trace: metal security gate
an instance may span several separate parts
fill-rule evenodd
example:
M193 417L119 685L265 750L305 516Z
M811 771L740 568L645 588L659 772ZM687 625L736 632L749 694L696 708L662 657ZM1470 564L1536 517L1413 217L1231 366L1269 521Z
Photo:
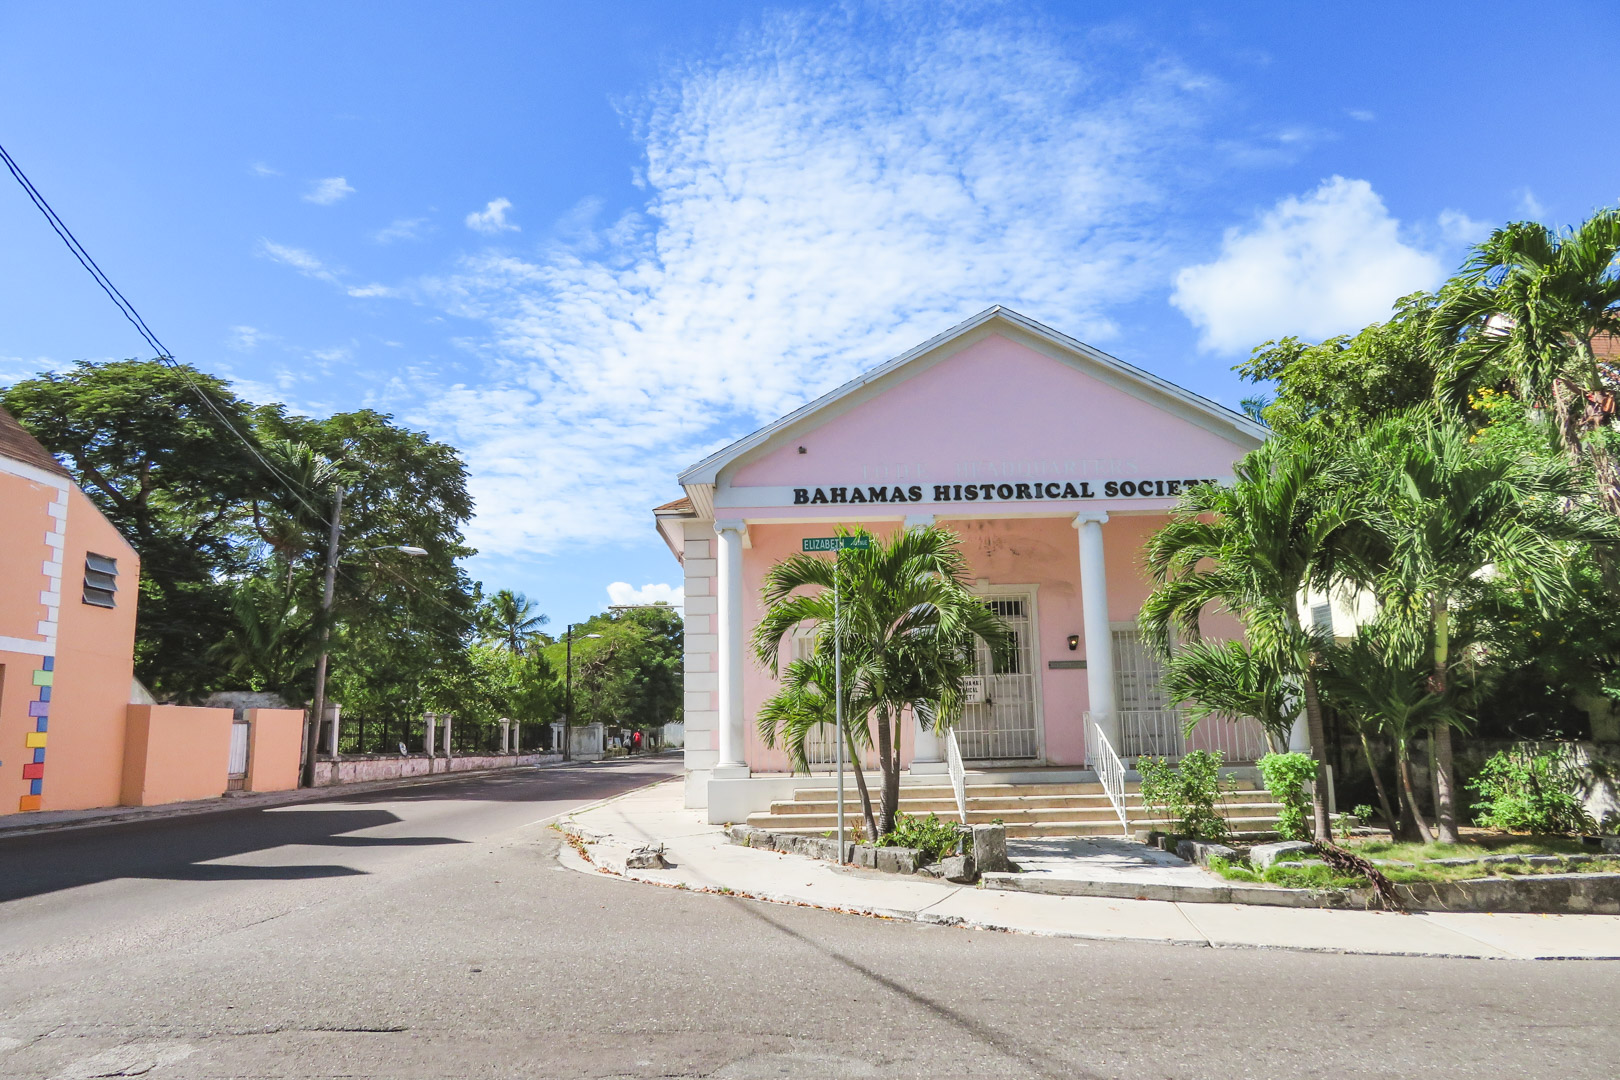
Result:
M982 642L976 643L976 669L983 682L983 702L966 704L955 731L963 759L982 761L1037 759L1040 754L1038 695L1032 600L1029 594L990 596L984 601L1006 624L1010 634L1009 649L996 655Z
M227 790L244 790L248 764L249 736L250 723L243 721L237 721L232 723Z
M1179 756L1182 748L1181 713L1167 699L1162 685L1163 669L1160 658L1150 649L1137 629L1115 629L1112 634L1116 687L1116 703L1120 724L1120 756L1130 759L1141 755Z

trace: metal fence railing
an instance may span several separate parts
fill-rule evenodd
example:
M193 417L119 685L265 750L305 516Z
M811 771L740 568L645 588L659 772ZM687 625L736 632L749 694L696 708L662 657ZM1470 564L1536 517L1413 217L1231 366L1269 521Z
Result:
M1249 717L1230 719L1211 717L1200 721L1190 733L1185 730L1186 718L1180 709L1122 710L1118 712L1120 743L1118 750L1122 759L1131 760L1141 756L1162 757L1175 762L1193 750L1219 751L1226 763L1252 763L1269 750L1265 734L1257 720Z

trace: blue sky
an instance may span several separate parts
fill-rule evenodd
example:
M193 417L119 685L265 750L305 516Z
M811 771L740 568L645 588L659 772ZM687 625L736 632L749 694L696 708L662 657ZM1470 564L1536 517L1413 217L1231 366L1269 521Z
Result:
M1611 3L766 5L705 3L0 4L0 138L178 358L233 379L243 394L313 414L370 405L461 447L473 472L475 577L528 592L558 622L598 611L618 581L621 596L661 596L680 579L646 509L673 496L679 467L994 302L1005 303L1183 385L1234 405L1247 391L1228 370L1256 343L1286 333L1322 337L1378 319L1397 295L1436 283L1490 225L1518 217L1567 224L1620 197L1620 151L1601 129L1620 7ZM87 358L140 356L140 342L14 187L0 189L0 382Z

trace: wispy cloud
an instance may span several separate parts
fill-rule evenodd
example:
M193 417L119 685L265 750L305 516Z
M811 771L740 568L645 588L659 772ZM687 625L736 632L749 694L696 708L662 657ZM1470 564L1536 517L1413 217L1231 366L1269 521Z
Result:
M306 250L280 244L261 237L257 250L261 256L291 267L307 277L327 283L341 289L349 296L357 298L373 298L394 297L400 295L399 290L377 283L357 286L348 284L344 281L339 270L329 267L316 256Z
M344 177L331 177L313 181L309 191L302 197L305 201L324 206L334 204L357 190L349 185Z
M592 228L576 219L539 258L484 251L423 288L453 314L485 322L489 335L470 347L485 367L474 383L450 383L441 370L419 373L420 415L467 450L480 509L472 541L488 552L550 552L572 542L624 541L648 531L647 507L667 498L677 470L711 449L994 302L1007 303L1087 338L1112 335L1109 308L1160 287L1171 271L1168 239L1181 190L1194 179L1195 134L1214 87L1194 74L1150 56L1130 65L1112 42L1106 74L1087 65L1088 49L1018 20L960 23L920 6L772 16L715 64L683 67L628 110L644 145L645 204Z
M1351 108L1346 110L1346 114L1351 118L1360 122L1370 123L1376 121L1376 116L1373 111L1363 108Z
M1333 176L1305 196L1284 198L1250 226L1227 229L1216 260L1177 272L1171 301L1201 330L1201 347L1223 353L1245 352L1267 340L1291 334L1320 338L1357 329L1389 315L1393 301L1407 293L1436 285L1444 274L1440 258L1401 240L1399 224L1367 181Z
M506 214L512 207L510 200L503 197L490 201L483 210L469 213L464 220L468 228L487 235L520 231L520 227L506 219Z
M254 162L249 165L248 170L251 174L261 177L270 177L283 175L280 171L273 168L262 162Z
M230 335L227 341L228 347L238 351L253 351L267 336L260 330L252 326L240 325L230 327Z
M428 222L427 217L397 219L387 226L372 233L373 242L381 244L420 239Z

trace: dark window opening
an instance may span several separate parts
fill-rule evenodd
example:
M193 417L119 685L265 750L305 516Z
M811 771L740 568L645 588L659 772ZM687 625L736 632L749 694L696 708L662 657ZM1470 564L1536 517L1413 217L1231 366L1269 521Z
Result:
M86 557L83 588L83 603L110 609L116 607L117 579L118 573L116 559L88 552Z

